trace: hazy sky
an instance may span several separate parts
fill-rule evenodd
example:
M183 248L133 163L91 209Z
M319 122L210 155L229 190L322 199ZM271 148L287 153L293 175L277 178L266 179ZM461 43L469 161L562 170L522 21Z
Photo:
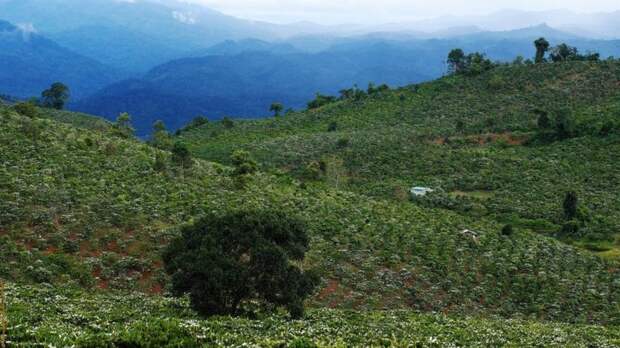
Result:
M612 11L620 9L620 0L479 0L186 0L202 3L217 10L240 17L277 22L290 22L306 20L324 24L349 23L363 22L368 23L381 23L433 17L444 15L454 15L483 14L503 9L545 10L554 9L568 9L578 12Z

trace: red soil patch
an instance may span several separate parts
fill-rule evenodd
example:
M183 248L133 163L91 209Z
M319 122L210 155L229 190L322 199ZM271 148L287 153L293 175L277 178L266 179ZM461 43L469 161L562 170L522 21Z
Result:
M155 283L150 289L150 291L149 291L151 294L160 295L163 293L163 288L161 284L157 283Z
M339 282L336 280L330 279L327 286L323 289L321 291L318 297L321 301L322 300L329 296L333 294L338 290L339 286Z
M97 284L97 288L100 289L105 290L109 288L109 282L106 280L99 280Z
M54 254L58 252L58 248L57 248L53 246L48 246L44 252L45 255L49 255Z

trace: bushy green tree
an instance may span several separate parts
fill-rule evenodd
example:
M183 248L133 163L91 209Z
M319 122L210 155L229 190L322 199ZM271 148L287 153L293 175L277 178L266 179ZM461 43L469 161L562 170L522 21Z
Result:
M514 230L513 226L509 224L503 227L501 231L501 234L505 236L510 236L513 234Z
M534 112L537 116L538 114L537 124L539 129L542 130L547 130L551 128L551 121L547 112L543 110L535 110Z
M42 105L45 107L61 110L63 109L70 96L70 92L68 87L62 83L56 82L51 85L49 89L43 91L41 95L42 97Z
M568 45L564 43L562 43L551 50L550 56L553 62L558 62L574 60L579 60L579 56L577 48Z
M114 127L116 134L122 137L129 138L133 137L135 130L132 125L131 121L131 117L127 112L121 114L117 118Z
M327 131L329 132L333 132L337 131L338 127L338 126L337 122L333 121L334 122L330 122L328 125Z
M312 272L304 271L290 261L302 262L309 247L309 241L306 226L300 221L283 212L273 211L244 211L221 216L210 216L182 229L180 237L172 241L163 254L166 272L172 276L172 289L174 294L178 296L189 294L192 306L197 311L205 316L218 315L242 315L243 302L254 301L285 308L296 318L303 316L304 309L303 302L313 291L319 280Z
M153 128L153 132L149 141L149 143L155 147L162 149L170 149L172 146L172 138L170 134L167 130L165 124L160 119L154 123Z
M39 112L35 104L34 103L29 101L30 102L21 102L14 105L13 108L16 112L23 116L25 116L31 118L36 118L39 116Z
M172 153L171 159L174 164L179 167L183 169L190 168L193 164L193 160L191 154L189 150L185 144L179 141L174 143L171 153Z
M234 121L228 117L224 117L221 121L222 125L227 129L230 129L234 127Z
M308 101L307 107L309 110L319 108L323 106L331 103L337 100L336 97L323 95L319 93L317 93L315 99L309 102Z
M576 218L578 214L578 197L575 191L570 191L566 193L563 203L563 211L565 220L572 220Z
M463 50L459 48L454 49L449 53L447 61L449 68L449 72L458 74L464 69L465 63L465 54Z
M284 107L283 104L275 102L277 103L271 103L270 110L272 112L274 112L274 116L277 117L281 115L279 114L283 111Z
M476 52L467 55L460 49L454 49L449 53L448 58L449 71L456 74L471 75L469 76L477 75L494 68L497 64L486 58L484 54Z
M231 156L231 161L235 169L234 174L236 176L241 176L254 174L258 170L258 166L254 159L251 156L249 152L242 150L235 150Z
M545 62L545 56L548 50L549 50L550 44L546 39L541 37L534 42L536 49L535 63L539 64Z

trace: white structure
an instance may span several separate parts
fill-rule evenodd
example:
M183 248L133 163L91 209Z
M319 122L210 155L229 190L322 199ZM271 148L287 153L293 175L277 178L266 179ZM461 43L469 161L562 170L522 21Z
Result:
M430 188L422 187L413 187L410 192L415 197L421 197L425 196L429 193L435 192L434 191L434 190Z

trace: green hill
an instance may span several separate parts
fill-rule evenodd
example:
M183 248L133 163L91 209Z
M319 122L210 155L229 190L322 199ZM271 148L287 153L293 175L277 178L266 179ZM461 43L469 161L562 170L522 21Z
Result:
M289 341L305 335L324 345L365 341L365 328L374 328L372 336L405 343L415 336L430 343L493 346L495 341L523 345L538 337L540 342L574 342L577 347L591 341L612 347L619 340L613 328L538 324L533 321L504 321L497 317L610 325L620 324L620 270L617 264L521 227L504 236L495 213L486 215L445 209L441 204L414 204L400 200L371 185L382 174L369 170L367 174L354 176L350 168L339 174L337 159L330 158L326 174L315 180L306 179L306 161L325 156L342 156L347 167L366 141L366 165L398 163L401 152L377 158L383 141L403 142L401 133L379 127L380 121L397 127L396 119L362 121L367 108L390 110L396 101L413 109L426 93L401 90L358 103L340 102L314 111L261 122L238 122L228 131L218 124L181 133L201 155L212 153L214 159L224 162L237 137L257 135L240 143L257 147L256 155L264 161L266 169L287 167L297 178L272 170L253 175L243 186L231 176L232 168L197 158L190 169L175 167L168 153L132 139L118 138L106 122L100 124L87 116L39 109L39 118L23 117L7 106L0 106L0 277L8 282L9 339L58 345L115 344L179 337L185 345L195 341L222 345L246 342ZM323 277L320 288L307 304L314 309L305 321L288 323L278 317L257 322L225 319L200 320L182 303L166 298L168 279L162 270L161 251L178 232L178 227L208 213L220 214L245 209L270 208L301 217L309 226L312 245L304 266L316 268ZM449 150L477 154L495 153L519 164L517 158L526 147L464 144ZM584 137L539 146L579 148L580 141L593 142L591 149L614 146L613 137ZM445 145L432 144L439 135L419 133L409 146L426 146L441 155ZM349 134L351 141L344 150L329 143ZM343 332L334 318L344 314L349 329ZM337 119L343 128L326 133L327 125ZM212 136L200 152L197 141L206 133ZM471 333L457 327L484 327L485 333ZM227 335L221 328L254 327ZM268 148L276 149L269 163L264 157ZM454 139L464 139L474 133L454 133ZM407 178L395 176L393 182L406 182ZM554 332L559 341L550 341L549 332ZM601 196L601 203L618 202ZM444 313L440 315L422 315L415 312ZM289 151L298 151L298 163ZM357 120L366 127L353 128Z
M562 196L568 191L576 191L590 221L577 235L559 236L569 242L577 243L611 258L619 256L620 187L609 183L620 181L620 172L614 169L619 159L620 109L620 63L616 61L601 62L573 62L527 66L503 66L475 77L451 76L432 82L379 93L356 100L337 101L320 108L268 120L236 122L231 129L218 122L182 132L181 137L199 157L226 163L229 153L236 148L248 149L269 170L276 170L291 174L310 185L333 186L371 197L401 201L407 199L409 188L416 186L432 187L438 191L421 204L451 209L469 216L481 216L557 237L560 229ZM553 130L539 131L537 124L539 112L547 112L551 120L563 110L567 110L571 134L565 139L554 139Z

